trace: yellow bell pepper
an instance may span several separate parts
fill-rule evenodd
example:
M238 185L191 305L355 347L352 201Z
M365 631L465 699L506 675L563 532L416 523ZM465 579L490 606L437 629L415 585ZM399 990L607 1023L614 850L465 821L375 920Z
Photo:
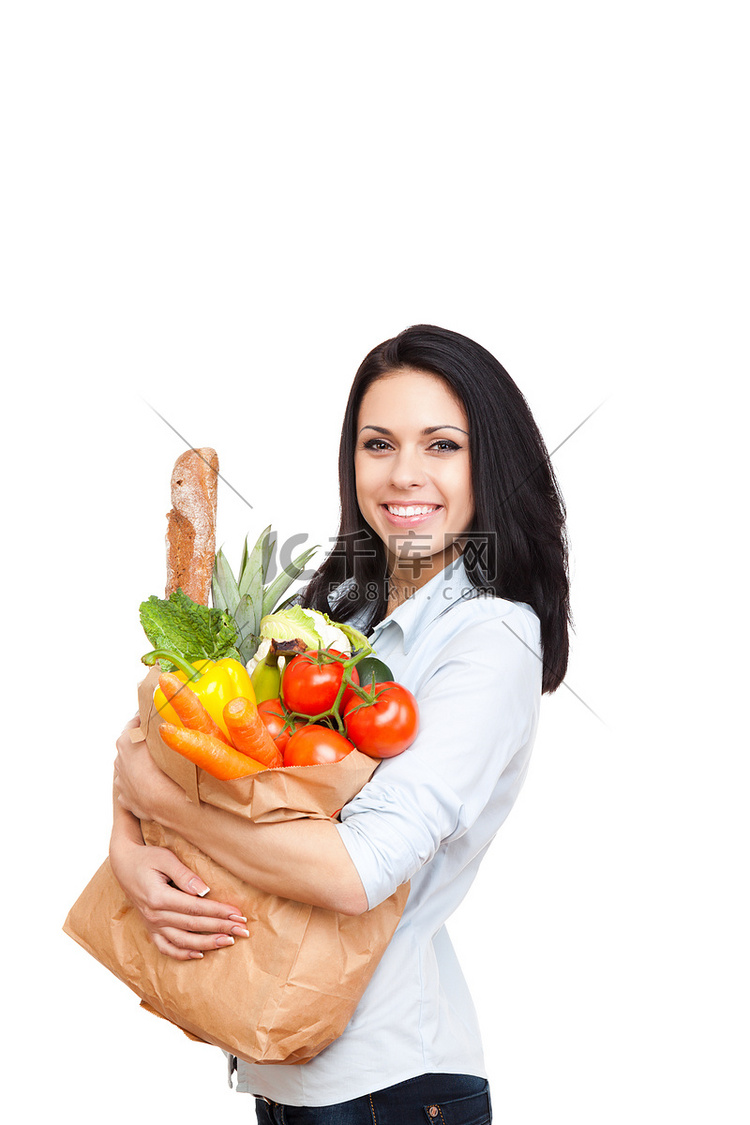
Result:
M223 718L224 705L231 699L241 697L248 699L255 705L256 699L252 683L245 666L233 658L225 658L218 661L203 660L179 667L173 672L178 678L196 693L207 712L229 739L229 733ZM179 727L184 726L158 686L154 695L154 703L161 716L167 721ZM171 652L169 658L171 662L176 663ZM192 676L188 676L188 668L192 669Z

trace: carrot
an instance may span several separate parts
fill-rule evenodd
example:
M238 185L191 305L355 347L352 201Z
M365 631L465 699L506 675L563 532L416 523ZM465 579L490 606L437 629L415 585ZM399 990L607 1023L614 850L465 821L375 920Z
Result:
M252 701L242 697L237 697L227 702L223 710L223 716L233 744L240 751L269 768L279 767L283 765L283 758L260 716L256 706Z
M184 683L173 673L159 675L159 685L167 701L171 706L185 727L213 736L228 745L229 741L222 730L213 720L194 691Z
M216 738L210 735L187 728L180 728L168 723L164 723L159 727L159 732L165 744L213 776L223 780L236 779L254 774L265 769L263 765Z

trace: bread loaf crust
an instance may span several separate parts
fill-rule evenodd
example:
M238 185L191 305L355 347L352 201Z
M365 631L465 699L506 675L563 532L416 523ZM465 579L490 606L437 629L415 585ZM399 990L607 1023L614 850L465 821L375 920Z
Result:
M209 446L185 451L175 462L171 480L172 509L167 516L168 521L166 538L167 560L167 574L166 597L179 587L196 602L208 605L214 564L218 474L219 464L216 451Z

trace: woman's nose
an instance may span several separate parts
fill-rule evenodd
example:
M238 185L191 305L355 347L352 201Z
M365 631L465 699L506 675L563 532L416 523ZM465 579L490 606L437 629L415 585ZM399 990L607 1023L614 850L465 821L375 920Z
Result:
M424 483L425 477L424 469L418 452L402 449L394 459L391 465L390 483L394 488L405 489L419 487Z

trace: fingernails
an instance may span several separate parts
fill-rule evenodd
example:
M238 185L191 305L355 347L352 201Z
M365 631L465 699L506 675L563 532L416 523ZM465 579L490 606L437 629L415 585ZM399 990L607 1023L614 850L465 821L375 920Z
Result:
M233 926L232 929L232 933L238 936L245 937L250 937L249 930L248 930L239 926Z
M247 918L241 915L237 914L231 914L228 920L240 922L247 923Z
M203 897L209 893L210 889L204 882L197 877L195 877L188 881L188 888L194 893L201 897Z
M190 959L203 959L203 953L199 951L191 951L189 955Z
M229 946L234 944L234 938L229 935L225 934L221 934L215 939L215 943L217 947Z

